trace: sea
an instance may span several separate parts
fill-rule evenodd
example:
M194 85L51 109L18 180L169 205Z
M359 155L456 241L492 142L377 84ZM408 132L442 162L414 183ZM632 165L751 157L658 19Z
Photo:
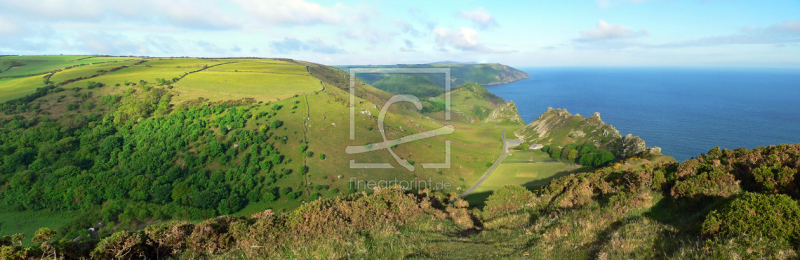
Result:
M549 108L566 108L570 113L590 116L595 112L599 112L603 121L615 127L623 135L630 133L643 139L648 147L657 146L662 148L662 153L673 157L680 162L707 152L716 146L729 149L800 143L800 68L631 68L535 67L519 69L529 74L532 78L501 85L485 86L490 92L505 99L514 101L523 120L528 124Z

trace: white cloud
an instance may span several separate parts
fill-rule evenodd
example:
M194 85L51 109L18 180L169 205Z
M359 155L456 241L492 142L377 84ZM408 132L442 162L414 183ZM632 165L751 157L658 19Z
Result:
M650 46L653 47L701 47L736 44L758 44L777 45L795 43L800 42L800 20L788 20L780 23L774 24L764 28L751 28L747 27L743 28L741 33L729 35L708 37L701 38L684 41L661 44Z
M483 52L498 52L498 51L490 49L479 42L479 37L478 32L473 29L463 27L456 31L446 28L436 28L433 32L436 37L436 43L441 48L448 46L464 51Z
M416 50L414 48L414 43L411 41L407 39L405 39L404 42L405 46L401 47L400 50L402 52L416 52Z
M351 39L359 39L364 40L368 42L373 45L379 43L387 43L391 41L395 35L395 33L389 32L387 33L378 31L373 28L366 27L358 29L354 29L342 31L342 34Z
M795 34L800 35L800 20L789 20L776 24L772 25L767 29L773 32L784 33Z
M414 28L414 26L402 19L397 19L395 20L395 24L396 24L401 28L401 32L411 34L409 35L417 36L417 37L422 35L422 33Z
M26 1L0 0L1 12L28 22L43 22L48 24L77 23L81 22L117 26L124 24L132 24L139 25L143 24L156 25L160 24L183 28L220 30L239 27L241 21L234 16L224 11L222 7L214 3L199 4L195 1L183 0L170 1L148 0L142 0L134 2L91 0L63 1L56 0Z
M597 5L601 8L606 8L610 7L614 5L618 5L621 3L619 2L626 3L642 3L647 1L649 0L616 0L618 1L610 0L596 0Z
M332 7L325 7L315 3L311 3L303 0L294 0L290 1L276 0L257 1L241 0L235 2L244 10L255 17L265 22L273 24L287 24L306 25L323 23L326 24L338 24L345 20L343 12L350 10L342 4L337 4Z
M622 26L619 24L609 25L606 21L600 20L597 23L597 28L595 29L583 31L581 33L581 37L575 40L580 41L593 41L610 40L617 39L638 37L643 36L648 36L649 32L646 30L635 32L629 28Z
M418 8L413 7L409 9L409 13L414 17L420 22L424 24L430 30L432 30L436 28L437 21L434 21L436 20L430 18L426 13L418 9Z
M326 43L319 39L312 39L304 41L299 40L295 38L290 38L286 37L281 41L274 41L269 44L273 51L277 53L284 54L294 53L304 51L312 52L317 53L336 54L341 53L345 53L345 51L335 46L330 45Z
M10 34L14 33L19 32L19 27L11 22L11 21L2 16L0 16L0 34Z
M460 11L460 16L465 19L471 20L478 26L483 29L493 26L497 26L498 25L495 20L494 17L481 7L476 8L478 9L467 11L463 11L465 10Z

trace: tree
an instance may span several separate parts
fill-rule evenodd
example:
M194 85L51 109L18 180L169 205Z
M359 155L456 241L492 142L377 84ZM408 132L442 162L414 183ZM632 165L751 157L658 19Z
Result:
M570 149L568 153L567 158L569 160L574 160L578 158L579 156L579 154L578 150Z
M11 242L14 243L19 243L21 247L22 245L22 241L24 240L25 236L25 234L21 233L17 233L11 236Z
M550 152L551 158L557 159L561 157L562 149L561 149L557 147L551 147Z
M325 159L325 155L323 154L319 154L319 159L325 160L323 159Z
M38 243L52 239L57 233L57 232L46 227L43 227L36 231L34 237L32 238L32 242L37 243Z

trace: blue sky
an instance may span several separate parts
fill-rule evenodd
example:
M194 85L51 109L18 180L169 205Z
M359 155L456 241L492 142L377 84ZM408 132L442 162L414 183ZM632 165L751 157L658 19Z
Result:
M252 1L248 0L216 1L161 0L117 1L86 0L72 1L18 1L0 0L0 54L85 54L223 57L227 56L286 57L332 65L365 64L427 63L436 61L495 62L517 66L729 66L752 67L800 67L800 1L686 0L483 1Z

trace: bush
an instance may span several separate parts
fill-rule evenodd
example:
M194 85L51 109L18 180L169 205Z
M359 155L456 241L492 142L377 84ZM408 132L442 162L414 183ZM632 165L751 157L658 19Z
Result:
M88 81L87 84L87 89L90 89L99 88L103 86L105 86L101 83L92 81Z
M79 105L76 103L71 103L66 106L67 110L71 110L69 111L75 110L79 108Z
M283 122L280 120L275 120L271 122L270 123L270 127L273 129L277 129L283 125Z
M791 189L792 182L794 181L794 176L797 172L797 170L787 167L782 167L779 165L770 166L762 165L758 168L754 169L752 173L755 183L756 189L767 193L785 193Z
M715 170L709 166L704 166L705 170L701 170L701 172L684 180L676 181L674 186L671 191L672 196L676 198L685 197L690 198L713 197L727 197L740 191L739 182L733 175L727 172L719 170Z
M325 159L325 155L323 154L319 154L318 158L319 156L319 159L324 160Z
M487 219L492 219L504 216L515 211L524 209L531 201L534 197L534 194L525 188L526 187L509 185L497 190L490 196L486 199L484 210L484 217Z
M750 236L761 236L776 239L783 239L791 241L797 241L799 232L800 206L791 197L782 194L768 195L756 193L746 192L718 211L716 210L709 213L702 225L702 234L707 235L737 236L744 233Z

